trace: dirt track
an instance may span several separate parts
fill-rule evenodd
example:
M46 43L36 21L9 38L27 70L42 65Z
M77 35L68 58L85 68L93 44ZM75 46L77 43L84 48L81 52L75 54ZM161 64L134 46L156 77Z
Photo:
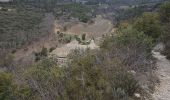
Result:
M158 69L157 74L160 80L160 84L157 88L156 86L156 90L154 94L153 95L154 100L170 100L170 61L167 59L166 58L164 55L160 54L160 52L157 52L153 51L153 56L157 59L157 63Z

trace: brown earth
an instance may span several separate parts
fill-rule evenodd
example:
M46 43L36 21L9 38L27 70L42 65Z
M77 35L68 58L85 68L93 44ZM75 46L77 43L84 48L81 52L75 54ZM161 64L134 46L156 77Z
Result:
M68 23L68 25L62 25L62 23L61 22L57 23L60 24L61 26L61 27L58 27L56 29L58 32L59 30L62 31L61 28L62 27L63 27L63 26L69 28L65 31L63 31L64 33L69 34L75 34L77 35L82 34L86 34L90 37L94 37L95 38L100 37L104 34L106 34L110 32L111 32L112 28L113 30L113 25L110 20L109 20L102 18L99 14L94 20L93 18L94 23L88 24L90 23L74 22L69 22L72 23L73 23L73 26L69 26L71 25ZM57 24L55 25L59 26Z

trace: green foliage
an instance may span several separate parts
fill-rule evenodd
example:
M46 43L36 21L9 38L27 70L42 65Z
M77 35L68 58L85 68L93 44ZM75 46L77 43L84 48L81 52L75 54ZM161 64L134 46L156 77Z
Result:
M68 17L70 18L71 17L77 18L82 22L86 23L90 18L92 16L87 15L91 12L91 7L89 7L86 5L84 5L76 3L72 3L68 4L62 5L61 9L62 13L61 15L65 14L65 13L69 15ZM56 13L58 12L53 12Z
M153 46L153 39L150 37L144 34L142 33L144 32L139 32L138 30L134 29L131 27L129 27L129 26L123 29L122 28L120 25L121 28L117 31L117 35L119 36L115 37L110 37L110 39L106 39L101 46L101 48L110 49L111 49L113 45L119 48L126 48L139 49L144 50L142 51L146 53L150 53L150 52Z
M120 64L118 60L114 58L109 58L106 52L100 52L96 53L88 52L88 51L84 54L83 54L76 52L71 58L73 59L71 64L69 66L69 72L71 72L70 76L71 76L67 84L67 92L69 96L69 98L75 99L77 98L82 99L86 99L88 98L92 100L106 100L104 99L111 100L125 100L131 96L132 96L135 91L139 87L137 82L131 74L124 70L122 69L124 69L122 64ZM105 58L107 59L102 59Z
M48 51L47 48L43 47L40 53L41 56L47 56Z
M14 87L14 85L12 83L12 79L11 74L7 73L2 73L1 71L0 76L0 100L11 100L13 96L13 92L12 94Z
M48 51L47 48L43 47L41 51L37 53L35 53L35 61L38 61L42 59L42 58L47 56L48 55Z
M67 35L63 38L63 42L67 43L71 42L72 38L72 36L68 35Z
M79 59L81 58L75 59L79 61L77 62L73 62L71 66L70 67L71 75L70 79L72 80L68 81L67 90L68 88L67 92L70 98L74 100L75 99L83 99L88 98L94 100L100 100L105 99L102 96L102 91L107 88L107 81L105 76L104 74L106 73L102 73L102 70L100 66L95 66L95 60L93 56L89 55Z
M86 34L82 34L82 36L79 36L75 35L75 39L80 43L78 44L86 45L90 44L91 41L89 40L88 42L86 39Z
M165 50L162 52L168 57L166 58L170 59L170 30L169 32L170 26L170 2L168 1L166 2L165 2L161 5L159 10L160 20L162 23L161 24L163 28L163 34L162 38L163 36L162 40L165 44Z
M64 99L65 91L64 86L65 88L64 78L65 80L64 73L64 68L57 67L57 63L50 59L45 59L41 61L42 62L38 64L29 68L24 74L25 78L29 84L29 87L34 89L35 90L35 94L33 95L37 95L40 99L40 100L44 99L48 99L55 100L56 98L60 100L62 100Z
M123 9L118 11L118 15L117 13L116 16L115 15L117 21L120 22L118 21L127 20L132 20L130 19L143 15L141 14L145 11L143 6L138 6L140 7L130 7L127 9Z
M29 68L29 70L26 70L24 76L27 81L28 85L29 83L29 88L31 88L36 92L30 92L35 94L31 95L34 97L35 96L41 99L51 99L66 100L70 99L71 100L79 99L102 100L125 100L132 96L133 94L138 88L137 82L131 74L124 70L121 63L115 59L114 58L102 59L107 57L107 55L103 55L102 53L98 52L94 53L90 51L88 51L84 53L78 52L72 53L74 54L69 57L73 60L69 63L68 67L57 67L57 65L55 61L51 59L45 59L40 62L40 63Z
M151 50L153 46L153 38L158 38L161 32L160 26L157 14L153 13L145 13L136 20L133 26L127 23L119 26L115 36L107 37L101 46L101 51L80 51L82 52L76 51L69 56L69 61L67 67L58 67L56 60L48 59L43 59L39 62L25 70L23 77L26 81L22 83L25 86L19 86L14 83L11 74L5 73L0 73L0 99L5 100L32 100L84 100L127 100L132 97L134 94L140 87L137 80L135 78L128 70L134 70L138 72L144 73L151 69L150 61L151 54ZM67 4L63 6L62 11L71 13L70 17L71 16L78 17L80 21L87 22L89 17L86 14L88 10L87 8L83 8L83 5L75 4ZM41 51L35 54L36 56L36 60L40 60L42 57L46 57L48 53L47 48L43 47ZM72 36L57 32L61 41L67 43L72 40ZM81 37L75 36L78 42L83 44L89 42L86 42L86 36L84 33ZM27 31L33 29L28 25L20 26L16 26L18 30L22 29ZM51 4L53 0L49 0L45 1L42 1L47 3L47 11L51 11L53 8ZM33 22L28 19L31 22L28 24L35 24L34 22L38 23L37 16ZM54 49L51 47L50 52ZM22 22L26 22L27 18ZM46 5L39 5L40 7ZM25 16L21 14L21 16L27 17ZM11 61L11 59L8 60Z
M150 37L146 35L142 32L140 32L136 30L131 27L126 28L128 29L124 29L118 30L116 36L110 37L106 37L105 41L102 43L101 47L103 51L104 52L108 52L111 57L118 59L124 64L128 67L125 67L131 70L134 70L138 72L144 72L151 71L153 68L152 63L149 61L152 60L151 51L154 45L153 39ZM147 62L146 60L147 58Z
M55 47L51 47L49 50L49 52L53 52L51 51L55 50Z
M0 72L0 100L28 100L28 98L31 99L36 99L36 96L32 96L32 93L34 93L27 85L21 86L20 86L16 84L15 84L13 79L12 74L5 72Z
M125 91L120 88L117 89L113 89L113 96L114 100L127 100L128 98L127 94L124 92Z
M155 39L159 38L161 36L162 30L160 25L159 16L157 13L143 13L143 15L141 17L137 18L137 19L134 24L134 28L138 30L138 31L145 32L143 33L154 38Z
M159 11L161 19L161 21L165 22L169 22L170 20L170 2L166 2L160 6L160 11Z
M50 12L54 10L53 9L55 6L58 0L13 0L13 3L22 8L25 6L28 6L34 8L34 7L45 10L46 12Z
M42 20L43 16L43 14L41 12L32 10L30 11L22 9L18 10L15 9L17 8L12 8L16 10L12 11L0 11L0 35L1 35L0 39L1 45L0 43L0 48L16 48L20 47L25 44L35 39L35 36L39 36L38 31L37 33L38 27L38 26Z
M75 39L80 43L81 43L81 40L78 35L75 35Z
M78 16L80 21L86 23L88 22L90 18L86 15L82 14L83 15L76 15Z
M133 96L134 92L139 88L138 82L134 79L132 75L127 73L125 70L125 72L121 70L121 72L117 72L113 81L113 84L116 90L121 89L123 89L126 94L130 96Z
M82 40L84 41L86 38L86 34L82 34Z
M153 39L146 35L142 32L140 32L136 30L131 28L129 28L119 31L121 32L119 36L116 41L118 43L121 45L129 47L130 47L134 48L133 47L137 49L138 48L145 48L143 49L144 51L142 52L150 52L153 46Z
M63 43L67 43L71 42L71 41L73 37L73 36L69 34L59 33L58 32L59 38L59 42Z

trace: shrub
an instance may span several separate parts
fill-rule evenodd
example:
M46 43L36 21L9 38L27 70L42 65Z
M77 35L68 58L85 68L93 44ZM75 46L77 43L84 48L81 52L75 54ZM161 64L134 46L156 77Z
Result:
M160 24L159 17L158 13L143 13L143 15L141 17L137 18L137 19L134 24L134 28L141 32L145 32L143 33L154 38L155 39L156 39L160 38L162 31Z
M169 22L170 20L170 2L166 2L160 6L160 11L159 11L162 23L163 22Z
M33 91L31 91L31 89L26 85L22 85L20 86L15 83L13 79L13 77L11 73L4 72L0 72L0 100L16 100L14 99L19 100L25 100L29 98L29 99L33 99L32 96Z
M86 15L84 14L85 15L80 15L79 20L82 22L87 23L88 22L90 18Z
M48 55L48 51L47 48L43 47L40 53L41 56L47 56Z
M1 71L0 76L0 100L11 100L13 96L13 90L11 89L14 89L14 85L12 83L12 78L11 74L7 73L2 73Z
M117 91L117 89L121 89L124 90L125 93L130 96L134 96L133 95L139 87L138 83L131 74L127 73L128 72L120 71L122 72L117 72L113 80L113 86Z
M67 43L71 42L72 38L70 35L65 35L67 36L63 37L63 42Z
M86 34L82 34L82 40L84 41L86 38Z
M47 48L43 47L41 51L37 53L35 53L35 61L37 61L41 60L42 57L46 57L48 55L48 51Z
M63 100L64 96L66 96L65 91L66 88L64 88L65 86L65 77L62 77L64 73L63 70L63 68L57 67L57 63L50 59L43 59L45 60L40 61L40 63L34 66L32 66L26 71L25 71L24 75L27 83L29 83L29 87L33 89L34 91L32 95L34 96L38 96L40 98L38 99L32 99L35 100L40 100L44 99L45 100L49 99L51 100L55 100L56 98L60 100ZM45 96L43 95L41 94L45 94Z
M120 88L116 89L113 89L113 96L114 100L127 100L128 98L127 93L126 95L125 91Z
M51 51L55 50L55 47L51 47L49 51L49 52L53 52Z

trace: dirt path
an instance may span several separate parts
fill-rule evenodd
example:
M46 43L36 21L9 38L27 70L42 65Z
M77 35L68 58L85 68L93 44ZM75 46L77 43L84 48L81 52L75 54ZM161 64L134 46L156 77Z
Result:
M157 59L157 63L158 69L157 74L160 80L160 84L157 88L156 86L156 90L154 94L153 95L154 100L170 100L170 61L167 59L166 58L164 55L160 54L160 52L153 51L153 56Z

